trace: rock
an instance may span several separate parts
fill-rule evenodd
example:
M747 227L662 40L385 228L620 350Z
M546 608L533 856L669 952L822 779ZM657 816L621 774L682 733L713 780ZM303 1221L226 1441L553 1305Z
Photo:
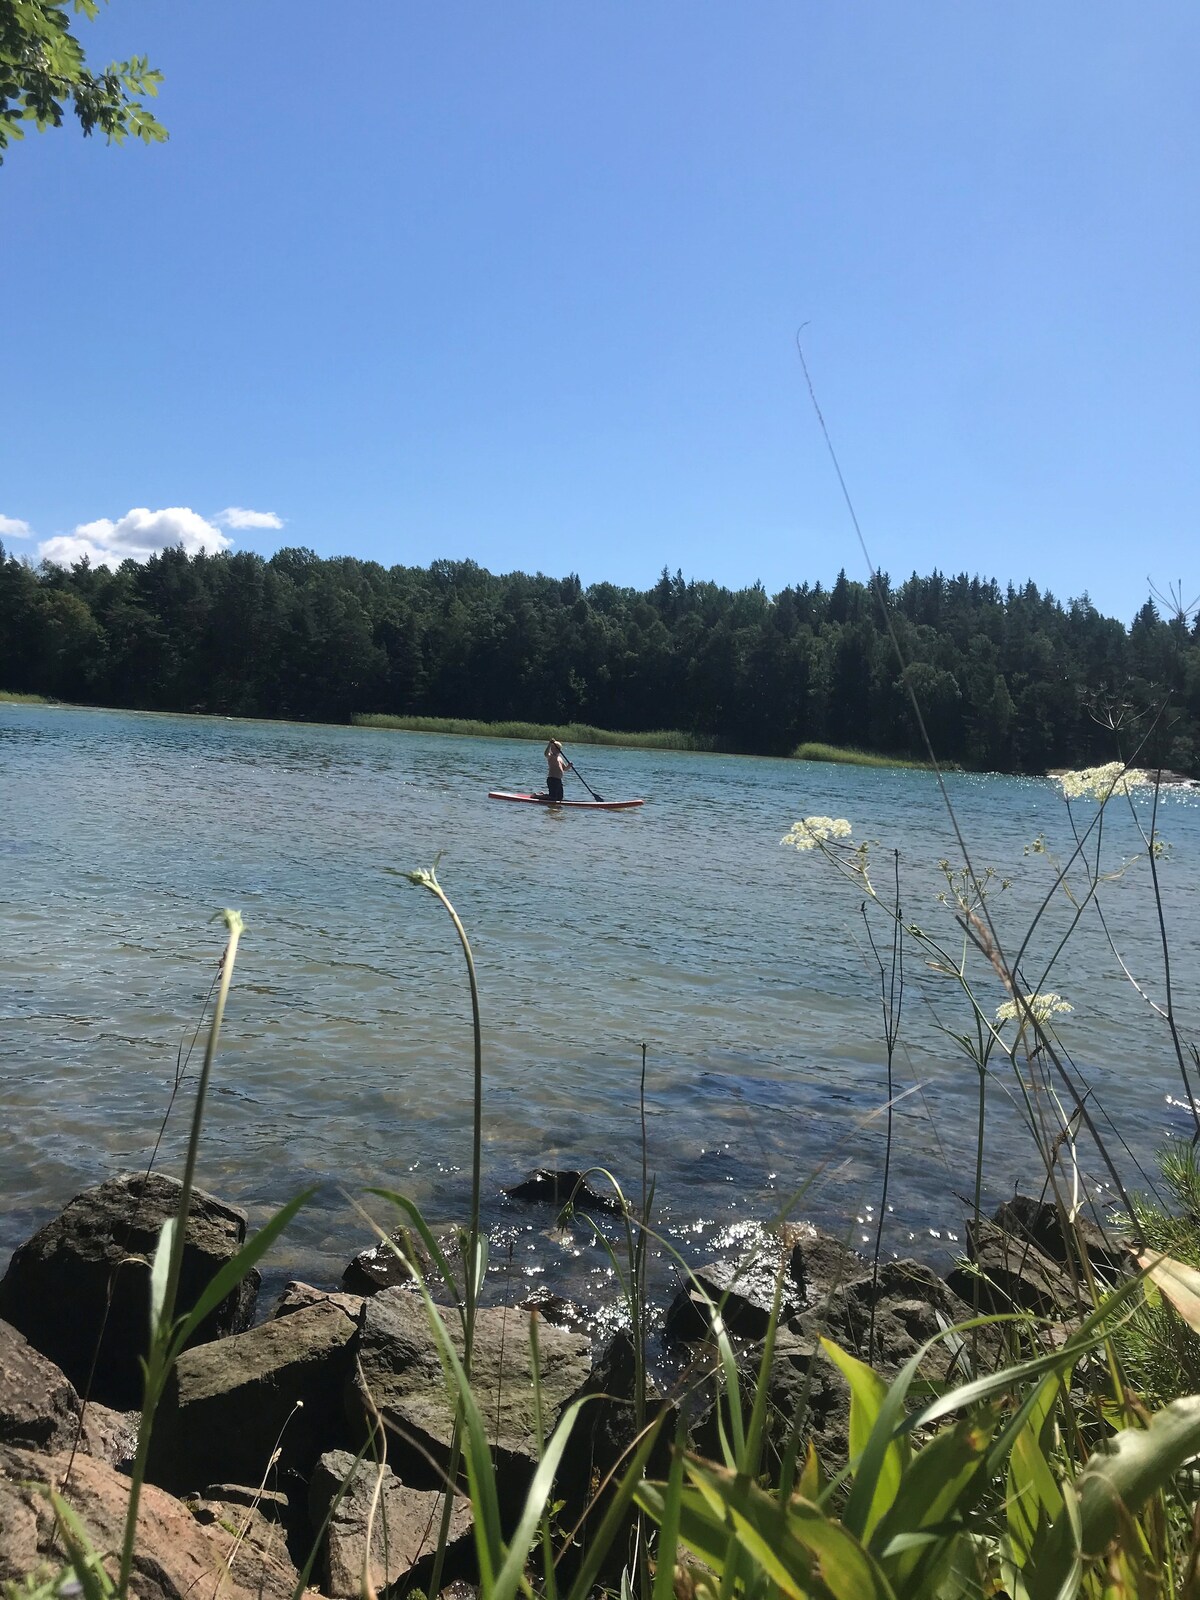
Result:
M0 1287L0 1316L18 1328L34 1347L59 1365L80 1393L90 1389L91 1397L122 1410L141 1403L141 1376L138 1360L147 1348L149 1266L163 1222L177 1211L181 1188L177 1180L156 1174L118 1177L76 1197L61 1214L16 1251ZM197 1190L193 1195L178 1298L178 1311L185 1312L246 1239L246 1215ZM252 1273L203 1323L192 1342L201 1343L245 1328L251 1319L259 1275Z
M382 1241L364 1249L355 1256L343 1272L342 1286L345 1291L361 1297L371 1296L386 1288L405 1285L414 1286L414 1276L408 1262L415 1262L434 1300L441 1300L449 1296L456 1300L459 1292L457 1287L452 1291L443 1282L440 1272L433 1263L423 1243L401 1226L390 1235L399 1251ZM443 1256L452 1268L459 1259L461 1253L457 1237L445 1237L437 1240Z
M375 1407L388 1426L388 1461L405 1482L418 1487L436 1487L448 1460L454 1414L424 1302L406 1289L389 1288L365 1303L357 1369L348 1401L359 1428L359 1442L366 1438ZM506 1499L521 1498L538 1459L528 1317L510 1309L484 1308L476 1313L472 1379L497 1465L497 1478ZM545 1432L549 1436L565 1403L581 1389L590 1372L590 1341L581 1335L543 1324L538 1331L539 1367ZM462 1354L462 1332L457 1312L438 1309L457 1351Z
M400 1583L405 1590L427 1586L443 1513L444 1493L407 1487L388 1467L357 1459L349 1452L335 1451L321 1456L313 1471L309 1491L310 1521L314 1528L325 1526L322 1592L336 1600L354 1600L364 1592L363 1576L368 1544L368 1527L373 1523L370 1543L369 1592ZM444 1573L451 1578L469 1569L473 1556L472 1517L469 1499L457 1495L452 1510ZM372 1508L380 1476L378 1500Z
M117 1411L92 1400L83 1407L83 1430L79 1447L86 1453L123 1470L128 1470L135 1455L140 1418L140 1411Z
M565 1511L560 1520L565 1526L579 1525L578 1544L584 1546L609 1509L611 1494L601 1488L614 1466L620 1478L620 1464L635 1443L639 1431L635 1398L637 1357L631 1330L622 1327L612 1336L598 1356L578 1398L591 1397L577 1415L560 1467L556 1496L565 1500ZM669 1469L676 1413L673 1404L663 1421L645 1471L649 1478L665 1477ZM614 1591L619 1589L620 1569L626 1557L626 1541L618 1535L610 1552L617 1569L606 1564L599 1577L611 1579ZM648 1383L646 1399L646 1419L651 1420L661 1408L662 1396Z
M783 1223L779 1233L789 1251L789 1268L791 1276L810 1306L826 1299L834 1290L862 1276L864 1259L841 1239L806 1223Z
M768 1405L765 1421L764 1449L768 1472L777 1472L795 1429L803 1450L811 1440L827 1470L844 1465L848 1450L849 1396L844 1384L824 1356L818 1359L819 1347L816 1339L781 1326L777 1331L773 1359L767 1382ZM691 1447L711 1460L722 1459L717 1403L711 1391L688 1428ZM763 1345L757 1344L745 1350L740 1361L743 1415L748 1418L763 1357ZM723 1395L720 1400L728 1433L727 1403Z
M1069 1276L1029 1239L1012 1235L988 1220L967 1224L969 1251L978 1271L959 1266L946 1276L950 1289L969 1306L974 1306L976 1291L981 1311L1005 1313L1023 1309L1040 1316L1062 1320L1076 1316L1085 1307Z
M0 1321L0 1445L47 1452L70 1451L78 1444L78 1450L114 1465L129 1460L135 1450L139 1412L118 1412L93 1401L84 1406L72 1384L55 1364L35 1350L12 1324Z
M262 1600L292 1600L300 1576L297 1561L289 1548L289 1533L294 1521L287 1495L238 1485L225 1484L208 1487L202 1495L187 1500L186 1505L197 1522L208 1531L234 1580L253 1588ZM307 1553L298 1552L302 1563Z
M543 1285L518 1303L518 1309L527 1312L536 1311L543 1322L562 1328L587 1329L591 1326L591 1319L585 1307L573 1300L556 1293L547 1286Z
M221 1592L222 1600L252 1600L257 1593L257 1572L249 1565L230 1582L224 1571L221 1546L181 1503L147 1483L140 1498L131 1591L140 1600L194 1600ZM64 1558L52 1508L41 1485L62 1483L70 1456L0 1449L0 1582L23 1584L30 1574L59 1572ZM77 1454L64 1496L82 1522L111 1579L116 1579L129 1493L129 1480L104 1462Z
M290 1281L284 1288L270 1313L273 1320L320 1303L331 1303L357 1322L360 1318L363 1304L363 1297L355 1294L333 1291L324 1291L299 1281Z
M75 1388L56 1365L33 1348L18 1330L6 1322L0 1322L0 1443L28 1450L56 1451L72 1449L79 1427L81 1404Z
M523 1181L503 1191L509 1198L556 1205L561 1208L570 1205L577 1211L603 1211L620 1215L623 1209L616 1196L599 1192L588 1183L584 1173L574 1170L561 1170L537 1168Z
M831 1294L824 1313L810 1313L797 1321L806 1333L813 1334L819 1326L851 1353L867 1361L884 1375L893 1375L922 1346L953 1325L969 1319L974 1314L925 1263L908 1259L880 1261L878 1275L863 1275ZM966 1378L960 1369L961 1347L956 1337L936 1342L921 1365L922 1376L941 1383Z
M161 1402L152 1437L148 1473L152 1480L179 1493L221 1480L255 1484L265 1480L275 1449L280 1450L278 1473L306 1475L320 1453L345 1441L342 1396L353 1363L357 1324L337 1306L326 1300L218 1342L184 1351L175 1368Z
M1073 1239L1069 1242L1058 1207L1048 1202L1038 1202L1027 1196L1017 1194L997 1208L993 1221L1005 1232L1018 1238L1031 1240L1043 1253L1060 1266L1078 1263L1078 1247ZM1111 1278L1123 1277L1130 1269L1130 1257L1118 1240L1110 1238L1088 1217L1080 1214L1072 1227L1082 1239L1093 1267Z
M726 1329L738 1339L761 1339L766 1333L779 1275L783 1273L781 1316L784 1320L799 1311L804 1303L802 1291L788 1269L777 1260L761 1255L747 1263L740 1261L717 1261L695 1269L667 1311L663 1336L668 1343L705 1338L709 1331L714 1308L720 1310Z

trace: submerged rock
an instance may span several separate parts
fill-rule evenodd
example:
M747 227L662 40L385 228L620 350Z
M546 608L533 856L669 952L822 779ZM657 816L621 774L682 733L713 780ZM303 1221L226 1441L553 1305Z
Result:
M79 1391L121 1410L140 1404L142 1387L139 1359L147 1352L150 1264L164 1222L177 1213L182 1187L174 1178L153 1174L120 1176L81 1194L16 1252L0 1285L0 1316L18 1328L35 1348L57 1364ZM201 1191L193 1191L176 1310L187 1312L220 1269L238 1252L246 1237L246 1214ZM199 1344L249 1327L259 1279L252 1271L199 1327L191 1343Z
M600 1211L622 1215L622 1206L616 1196L597 1191L588 1181L585 1174L579 1171L538 1168L519 1183L503 1190L509 1198L564 1207L570 1205L580 1211Z

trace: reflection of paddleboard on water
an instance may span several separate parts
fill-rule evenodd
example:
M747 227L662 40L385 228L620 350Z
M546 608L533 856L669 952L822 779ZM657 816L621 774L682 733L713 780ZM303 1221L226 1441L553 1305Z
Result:
M559 809L581 809L607 811L626 810L641 807L645 802L640 798L614 801L606 800L565 800L553 802L547 794L538 794L497 791L490 791L488 797L497 800L546 806L554 805Z

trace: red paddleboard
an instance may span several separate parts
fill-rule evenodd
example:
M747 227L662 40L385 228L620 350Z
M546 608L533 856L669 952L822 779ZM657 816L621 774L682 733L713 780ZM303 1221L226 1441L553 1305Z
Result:
M590 801L566 800L557 803L560 809L582 809L608 811L619 811L640 807L645 803L642 798L613 801L588 800ZM513 802L547 806L552 803L546 795L497 791L490 791L488 798Z

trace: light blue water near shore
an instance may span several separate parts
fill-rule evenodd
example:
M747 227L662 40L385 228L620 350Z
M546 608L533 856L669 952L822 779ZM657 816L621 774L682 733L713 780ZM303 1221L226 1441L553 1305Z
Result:
M604 1275L602 1258L557 1259L548 1216L503 1202L498 1191L535 1164L611 1166L633 1190L640 1182L638 1079L646 1042L649 1152L665 1227L694 1254L740 1219L765 1216L809 1182L795 1213L867 1234L879 1196L886 1090L879 990L856 894L819 859L779 845L793 819L809 813L848 817L862 836L901 850L904 917L957 942L936 866L958 852L934 778L925 773L603 748L577 750L587 780L607 796L645 795L645 809L625 814L555 813L487 801L488 787L525 788L541 779L540 748L524 742L0 705L0 1258L86 1184L145 1163L222 943L212 912L235 905L247 920L205 1134L200 1181L260 1219L308 1182L323 1185L276 1259L276 1269L330 1279L368 1235L347 1201L373 1183L405 1188L439 1221L464 1215L469 1184L471 1041L467 988L452 928L433 898L387 872L441 862L440 874L475 943L484 1015L486 1080L485 1179L489 1224L529 1277ZM939 1029L969 1022L951 986L910 959L897 1070L896 1140L885 1249L953 1252L973 1174L977 1079ZM1126 979L1089 911L1047 984L1075 1004L1059 1034L1130 1149L1112 1145L1128 1177L1169 1132L1188 1132L1170 1039ZM1071 839L1060 791L1052 782L954 774L946 782L976 861L1016 880L992 901L1003 941L1014 946L1052 881L1047 858L1023 853L1039 833L1063 856ZM1200 807L1193 792L1164 797L1159 826L1173 848L1161 872L1183 1035L1200 1037ZM1161 998L1163 965L1145 860L1104 891L1110 926L1133 973ZM1038 1183L1036 1159L1002 1073L992 1090L986 1176L991 1199ZM1033 975L1067 927L1071 906L1057 895L1025 967ZM1130 815L1114 805L1105 836L1108 864L1138 847ZM175 1168L187 1125L182 1108L169 1125L162 1164ZM1005 994L983 973L989 1009Z

